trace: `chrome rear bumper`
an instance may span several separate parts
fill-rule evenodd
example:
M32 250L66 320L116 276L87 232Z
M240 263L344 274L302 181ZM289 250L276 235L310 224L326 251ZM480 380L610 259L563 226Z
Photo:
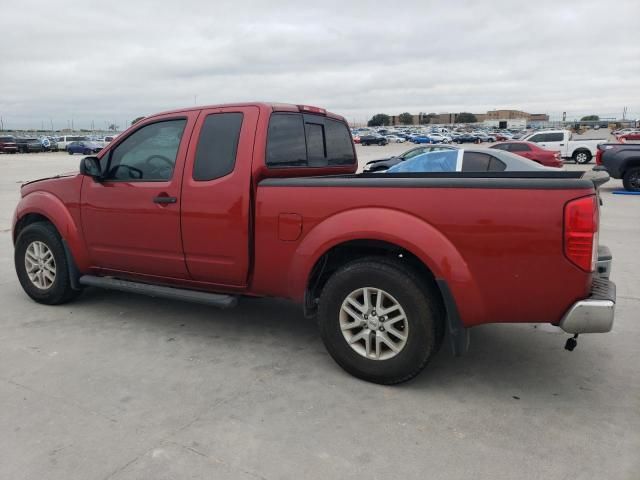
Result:
M596 266L596 276L592 285L591 296L587 299L576 302L567 312L559 323L559 327L568 333L574 334L589 333L603 333L608 332L612 329L614 318L616 298L616 285L608 279L611 271L612 255L607 247L601 246L598 252L598 260Z

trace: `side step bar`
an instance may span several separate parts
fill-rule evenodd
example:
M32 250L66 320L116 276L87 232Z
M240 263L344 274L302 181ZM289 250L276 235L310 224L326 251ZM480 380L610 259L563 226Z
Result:
M236 306L238 301L236 296L212 293L162 286L141 283L118 279L111 277L101 277L89 275L82 275L79 280L80 285L90 286L146 295L148 296L179 300L219 307L220 308L230 308Z

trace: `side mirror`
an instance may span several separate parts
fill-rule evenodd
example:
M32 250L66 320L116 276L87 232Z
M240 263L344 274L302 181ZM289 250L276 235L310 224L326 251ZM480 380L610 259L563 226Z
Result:
M89 156L82 159L80 163L80 174L85 175L91 177L96 181L100 181L102 178L102 174L98 157Z

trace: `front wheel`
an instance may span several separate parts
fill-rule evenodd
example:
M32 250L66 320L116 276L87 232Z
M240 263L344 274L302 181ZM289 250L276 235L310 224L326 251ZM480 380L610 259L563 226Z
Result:
M623 177L623 185L625 190L635 192L640 192L640 167L633 167L626 171Z
M52 305L68 302L77 296L80 292L72 289L67 259L62 241L53 225L43 222L38 222L27 226L19 235L16 244L14 254L14 263L18 278L26 294L37 302Z
M590 152L586 150L579 150L575 152L574 151L573 157L574 161L579 164L585 164L590 162L592 158L592 156Z
M67 151L69 155L73 155L73 152L70 150Z
M322 339L332 358L348 373L365 380L382 384L397 384L413 378L422 370L441 344L444 330L443 309L433 286L428 285L402 264L393 260L372 257L351 262L333 274L323 289L320 299L318 316Z

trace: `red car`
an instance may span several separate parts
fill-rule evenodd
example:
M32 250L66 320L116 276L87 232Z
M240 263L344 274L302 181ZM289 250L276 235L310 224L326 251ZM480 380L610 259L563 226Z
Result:
M490 148L504 150L530 159L545 166L559 168L563 168L563 162L559 152L546 149L541 147L534 142L522 141L508 141L491 146Z
M16 138L13 136L0 136L0 152L7 153L17 153L18 149L16 142Z
M631 132L617 137L619 141L638 140L640 140L640 131L634 131L636 132Z
M99 287L230 308L244 297L284 297L299 303L307 316L317 316L321 336L331 356L348 372L366 380L386 384L400 383L417 375L441 346L446 331L456 354L465 352L470 327L493 322L549 322L572 334L606 332L613 327L616 286L608 280L612 255L598 244L599 208L595 179L582 178L582 172L508 172L354 175L359 164L345 118L316 107L259 103L186 108L140 119L95 156L82 158L79 172L25 183L13 219L14 260L18 278L26 294L41 304L60 304L76 298L85 287Z

